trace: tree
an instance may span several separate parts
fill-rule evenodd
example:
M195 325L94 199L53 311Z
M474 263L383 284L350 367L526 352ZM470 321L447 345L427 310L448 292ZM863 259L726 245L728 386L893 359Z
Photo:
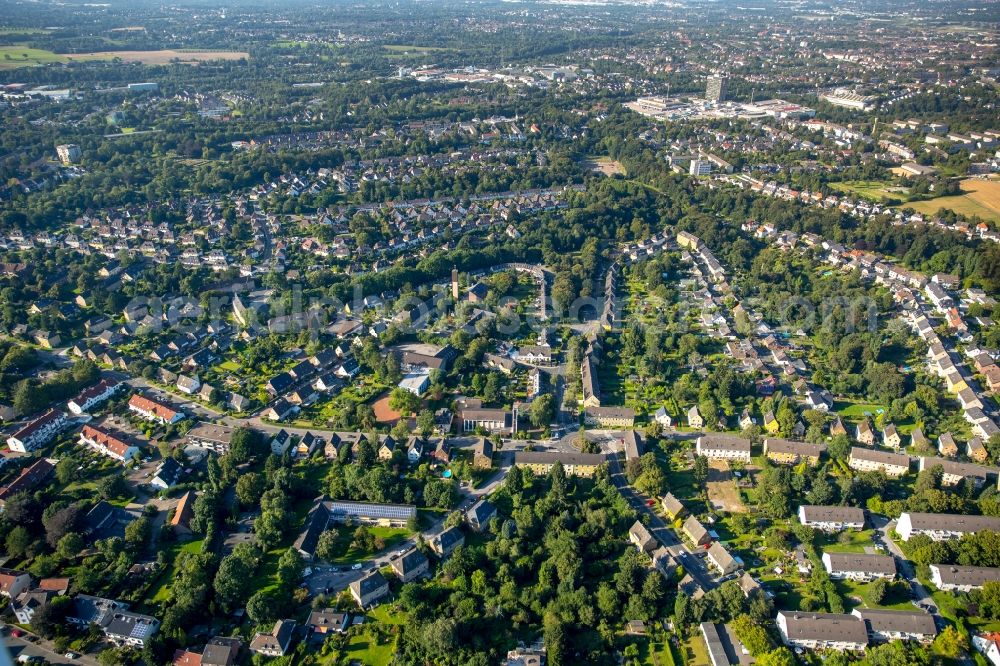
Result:
M787 647L781 647L769 652L761 655L757 657L756 662L757 666L796 666L796 660L792 652Z
M950 659L956 659L961 655L968 650L968 643L967 638L960 633L953 625L949 625L938 635L933 644L933 651L938 655Z
M773 645L764 628L755 622L747 615L741 615L733 619L731 625L734 632L750 653L753 656L761 656L768 652L772 649Z
M228 611L240 606L252 587L254 572L259 563L260 553L255 546L248 544L238 544L234 551L222 559L213 582L217 600Z
M50 602L37 608L31 618L31 627L44 638L50 639L56 636L63 627L71 604L70 597L66 596L54 597Z
M272 589L258 590L247 600L246 609L247 614L255 623L267 625L272 623L283 615L287 606L285 598L279 594L277 590Z
M305 567L301 554L294 548L289 548L280 557L278 563L278 577L282 584L288 587L296 587L301 583L303 572Z
M883 578L878 578L870 585L869 592L871 601L877 605L881 605L887 596L889 589L887 581Z
M987 582L978 593L979 609L981 616L992 620L1000 619L1000 583L996 582Z
M396 387L390 395L389 408L405 417L407 417L419 408L421 401L417 395L405 389Z
M417 430L423 437L427 437L434 431L435 423L434 413L429 410L425 409L418 414L416 421Z
M243 507L249 507L257 505L266 487L266 481L263 476L255 472L249 472L240 476L237 480L235 491L237 499Z
M266 444L258 431L244 427L238 427L233 431L230 443L230 449L228 454L237 464L249 461L252 458L260 456L264 451Z
M119 474L115 473L101 479L97 485L97 493L103 499L107 500L114 499L121 496L128 490L123 476Z
M43 514L43 522L46 532L46 541L50 547L55 547L64 535L75 530L79 521L80 509L75 505L49 507Z
M703 486L707 480L709 469L709 462L707 457L703 456L695 456L692 475L696 485Z
M125 540L129 547L136 550L144 546L149 537L151 530L151 524L148 518L143 515L128 524L125 528Z
M529 419L534 427L542 427L550 423L554 417L555 413L554 397L550 394L546 393L535 398L532 403L529 412Z
M337 531L333 530L326 530L320 536L317 543L316 554L321 559L329 561L335 559L340 553L339 535Z
M23 526L17 525L8 533L5 542L6 550L8 554L14 557L22 557L27 555L33 543L33 539L27 529Z

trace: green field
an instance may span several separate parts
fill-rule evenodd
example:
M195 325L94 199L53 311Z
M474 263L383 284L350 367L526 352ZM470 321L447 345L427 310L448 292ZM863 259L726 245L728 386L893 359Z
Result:
M383 48L396 53L423 53L442 52L455 51L455 49L442 47L430 47L411 45L384 45Z
M894 186L890 182L880 181L846 181L829 183L830 187L840 192L852 194L859 197L878 202L886 198L895 199L906 202L909 198L907 189Z
M0 46L0 69L10 69L22 67L67 62L67 59L63 56L47 50L31 48L23 45Z

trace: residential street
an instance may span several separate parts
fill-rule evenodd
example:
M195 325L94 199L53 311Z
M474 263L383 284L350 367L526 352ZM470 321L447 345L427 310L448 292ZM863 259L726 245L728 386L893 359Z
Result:
M701 587L707 591L716 587L713 577L702 559L697 557L683 542L669 525L656 513L655 508L648 505L648 499L628 485L618 455L608 455L611 480L634 509L648 516L647 526L652 534L677 558L684 568Z

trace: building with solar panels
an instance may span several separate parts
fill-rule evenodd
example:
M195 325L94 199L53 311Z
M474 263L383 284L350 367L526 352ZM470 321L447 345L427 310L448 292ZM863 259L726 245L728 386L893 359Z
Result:
M390 526L404 526L412 519L416 518L416 507L411 505L385 504L345 501L329 501L325 503L330 515L330 522L353 522L372 523Z
M103 628L104 632L108 639L119 645L126 645L141 648L145 646L150 638L155 634L159 627L159 620L153 617L127 611L121 610L114 613Z

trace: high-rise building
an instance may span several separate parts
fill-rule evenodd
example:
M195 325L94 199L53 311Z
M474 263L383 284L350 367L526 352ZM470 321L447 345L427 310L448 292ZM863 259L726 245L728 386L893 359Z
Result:
M708 175L712 173L713 167L713 163L707 159L692 159L689 165L689 175L697 176Z
M81 158L81 150L79 146L75 144L65 144L61 145L57 145L56 149L59 160L65 165L76 163Z
M707 79L706 90L706 98L708 101L721 102L725 100L727 95L727 80L724 76L718 75L712 75Z

